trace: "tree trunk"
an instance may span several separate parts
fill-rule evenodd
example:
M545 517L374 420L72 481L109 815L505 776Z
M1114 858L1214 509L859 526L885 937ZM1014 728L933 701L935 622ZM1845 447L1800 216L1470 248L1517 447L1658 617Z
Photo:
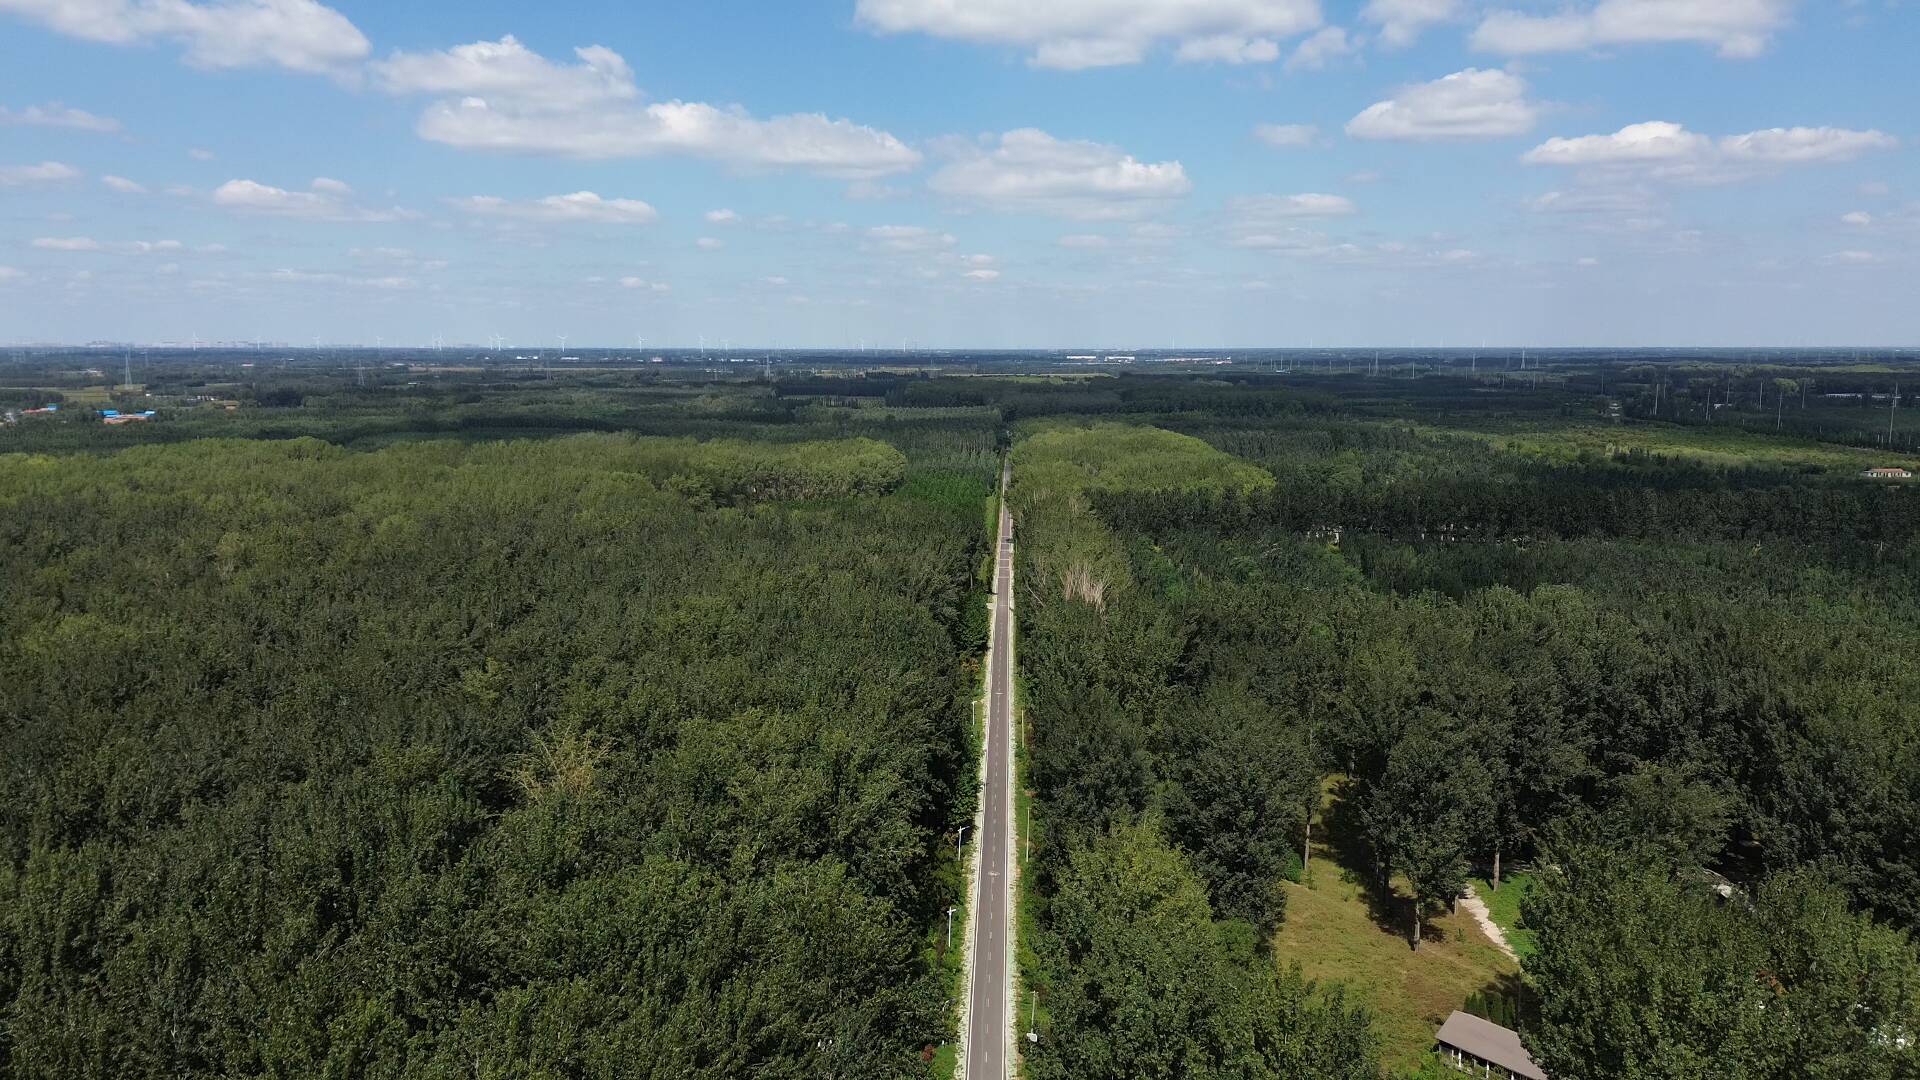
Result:
M1304 831L1302 855L1302 866L1303 876L1309 864L1311 839L1311 811L1307 817Z
M1412 942L1413 951L1418 951L1421 943L1421 920L1418 900L1416 899L1412 908L1412 925L1413 929Z
M1492 891L1497 892L1500 884L1501 876L1501 848L1496 844L1493 854L1492 876L1490 882Z

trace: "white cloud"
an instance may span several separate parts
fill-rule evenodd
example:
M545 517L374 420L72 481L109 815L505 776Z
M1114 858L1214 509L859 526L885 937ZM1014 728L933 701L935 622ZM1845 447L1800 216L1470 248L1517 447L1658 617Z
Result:
M1094 142L1061 140L1036 129L1021 129L1002 134L995 143L948 143L950 162L930 177L929 186L935 193L1004 210L1036 212L1083 219L1124 218L1145 214L1189 193L1191 185L1180 162L1143 163L1118 148Z
M1570 138L1554 136L1522 156L1526 163L1577 166L1627 164L1675 161L1699 156L1711 151L1711 140L1672 122L1652 121L1627 126L1612 134L1598 134Z
M1850 249L1832 253L1820 258L1819 262L1826 265L1864 265L1878 263L1884 260L1881 256L1873 252L1855 249Z
M567 223L578 222L637 225L653 223L658 217L657 211L645 201L624 198L606 199L594 192L582 191L569 194L551 196L531 201L517 202L494 196L475 196L449 200L450 205L470 214L547 223Z
M1267 145L1280 148L1293 148L1310 146L1318 139L1319 131L1315 125L1307 124L1258 124L1253 131L1254 137Z
M1657 43L1695 43L1712 46L1725 58L1750 58L1763 53L1773 33L1788 24L1794 0L1603 0L1592 8L1545 15L1500 10L1489 15L1472 34L1475 48L1510 55L1587 50L1613 45Z
M1529 164L1643 171L1656 178L1708 182L1741 179L1773 166L1849 161L1870 151L1895 147L1898 140L1877 131L1857 131L1833 128L1775 128L1714 139L1669 121L1651 121L1630 125L1614 133L1552 138L1524 154L1522 160Z
M731 209L722 208L709 211L704 215L706 221L716 224L735 224L741 221L741 216Z
M337 197L344 197L352 194L352 188L344 182L334 179L323 177L319 177L310 182L311 191L325 195Z
M982 44L1008 45L1028 49L1033 66L1072 70L1139 63L1157 43L1173 43L1178 60L1264 63L1278 57L1278 40L1316 28L1322 22L1317 0L1061 0L1043 3L1011 0L857 0L856 20L881 34L912 32Z
M1285 66L1287 71L1308 70L1322 70L1334 60L1352 54L1355 50L1345 30L1336 26L1330 26L1321 29L1301 42L1289 58Z
M1613 214L1648 215L1654 210L1654 201L1649 191L1639 187L1607 187L1601 188L1566 191L1558 190L1547 192L1528 201L1528 207L1537 213L1586 215Z
M1841 215L1840 221L1845 224L1857 227L1866 227L1871 225L1873 221L1872 215L1864 211L1853 211Z
M289 269L277 269L265 275L266 280L277 283L308 285L336 285L385 291L405 291L418 288L419 284L414 278L399 276L360 277L332 272L312 272Z
M1000 271L993 269L975 269L964 272L962 276L971 280L983 282L990 282L998 279L1001 275Z
M1380 40L1389 47L1400 48L1412 45L1428 27L1454 19L1459 16L1460 0L1371 0L1361 12L1361 18L1380 27Z
M1266 195L1235 198L1226 205L1229 218L1225 232L1226 242L1233 247L1262 250L1314 253L1330 250L1334 245L1326 236L1303 225L1303 221L1353 215L1358 210L1349 199L1334 195L1307 193L1294 195Z
M58 183L76 179L83 175L80 171L63 163L48 161L35 165L0 166L0 187L21 187L30 185Z
M303 192L286 190L245 179L230 180L211 193L214 204L239 213L335 222L386 222L409 219L416 216L401 209L376 210L358 206L348 201L341 190L345 185L322 178L315 181L312 190Z
M1539 109L1526 98L1526 83L1518 77L1500 70L1466 69L1431 82L1401 88L1395 96L1367 107L1346 125L1347 133L1355 138L1410 140L1489 138L1524 134L1535 125Z
M1229 203L1229 209L1242 220L1264 220L1347 216L1357 213L1357 208L1352 201L1343 196L1317 193L1286 195L1265 195L1236 198Z
M371 65L383 88L392 94L478 95L512 102L527 109L564 111L639 98L632 71L620 55L600 45L575 49L580 65L559 65L528 49L510 34L497 41L476 42L433 53L395 53L388 59Z
M159 39L176 41L185 47L188 64L214 69L273 66L314 73L343 71L367 55L371 46L346 16L313 0L224 0L198 4L183 0L0 0L0 13L10 13L37 22L57 32L95 42L124 45Z
M918 153L888 133L819 114L794 114L759 120L740 109L679 100L642 104L632 71L620 55L600 45L577 49L578 65L555 64L508 36L497 42L480 42L430 54L397 53L374 66L383 87L392 93L441 95L420 117L416 131L424 139L466 149L552 154L588 160L680 154L751 168L799 168L848 179L864 179L910 169L921 161Z
M1268 38L1250 38L1233 34L1222 34L1183 40L1175 51L1176 59L1185 62L1214 62L1231 64L1270 63L1279 57L1279 44Z
M1792 128L1772 128L1721 139L1721 150L1730 157L1738 159L1782 163L1823 162L1852 160L1869 151L1896 147L1898 140L1877 130L1858 131L1833 128L1796 127Z
M623 288L641 290L657 293L662 293L670 291L670 287L663 283L650 281L633 276L619 278L619 283Z
M186 152L190 158L196 161L206 162L214 160L216 156L212 151L197 147L191 148Z
M56 103L51 103L43 106L29 106L16 112L0 105L0 126L33 126L61 128L99 133L116 133L122 129L118 121ZM4 10L4 0L0 0L0 10Z
M0 285L7 285L24 281L27 277L26 273L16 268L5 266L0 266Z
M1093 234L1072 234L1061 236L1056 242L1060 247L1072 249L1100 249L1109 246L1109 240L1104 236Z
M128 194L143 194L148 190L137 182L126 178L114 175L101 176L101 183L112 190Z
M917 253L943 250L952 247L958 240L951 234L920 226L896 225L884 225L870 228L865 233L868 248L894 253Z
M176 240L146 241L104 242L88 237L42 237L32 241L32 247L41 250L76 253L93 253L102 252L122 254L176 254L185 250L185 245Z
M711 237L700 237L695 242L697 247L702 250L711 251L719 250L725 247L724 241Z

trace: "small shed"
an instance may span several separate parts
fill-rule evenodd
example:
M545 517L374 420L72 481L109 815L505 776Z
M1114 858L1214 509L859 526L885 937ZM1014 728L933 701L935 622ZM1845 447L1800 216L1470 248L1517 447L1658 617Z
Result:
M1908 469L1896 467L1876 467L1865 470L1862 475L1868 478L1879 479L1910 479L1913 475Z
M1514 1031L1464 1012L1454 1010L1437 1032L1436 1040L1442 1061L1461 1071L1476 1076L1531 1080L1547 1080L1546 1074L1535 1064Z

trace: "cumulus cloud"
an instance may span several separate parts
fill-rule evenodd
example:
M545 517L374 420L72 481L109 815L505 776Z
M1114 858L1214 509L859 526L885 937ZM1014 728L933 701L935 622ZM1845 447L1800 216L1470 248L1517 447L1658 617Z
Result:
M1128 218L1148 213L1186 195L1192 186L1180 162L1143 163L1114 146L1087 141L1061 140L1035 128L1010 131L987 143L948 143L944 149L950 161L930 178L929 187L938 194L999 209L1041 213L1083 219Z
M1354 53L1354 46L1343 27L1329 26L1318 31L1301 42L1289 58L1285 66L1288 71L1305 70L1322 70L1335 60Z
M1537 213L1584 215L1648 215L1656 208L1651 192L1641 187L1611 187L1571 190L1553 190L1528 200L1527 207Z
M1660 43L1696 43L1714 47L1722 57L1751 58L1764 52L1772 34L1786 25L1791 15L1793 0L1604 0L1590 8L1543 15L1514 11L1495 11L1478 26L1472 40L1477 49L1509 55L1588 50L1613 45Z
M624 288L659 293L670 291L670 287L663 283L648 280L633 276L627 276L619 279L619 284Z
M1310 146L1318 139L1319 131L1315 125L1307 124L1258 124L1253 130L1254 137L1267 145L1280 148L1293 148Z
M424 139L466 149L550 154L591 160L683 154L742 167L804 169L847 179L871 178L916 167L921 155L890 134L844 120L803 113L759 119L738 108L683 101L643 103L630 68L619 54L600 45L575 49L578 64L554 63L508 36L496 42L479 42L425 55L400 52L373 66L380 85L390 93L439 96L418 119L417 132Z
M1371 0L1361 12L1361 18L1379 27L1379 40L1390 47L1401 48L1413 44L1428 27L1455 19L1459 14L1459 0Z
M1522 156L1527 164L1643 171L1658 178L1706 181L1738 179L1771 166L1849 161L1875 150L1889 149L1899 144L1895 138L1875 130L1862 131L1834 128L1773 128L1715 139L1689 130L1671 121L1651 121L1630 125L1610 134L1551 138Z
M0 12L19 16L66 35L100 43L127 45L156 40L172 40L183 46L188 64L215 69L275 66L308 73L342 72L370 53L369 42L345 15L313 0L217 0L211 3L193 3L188 0L0 0Z
M1873 221L1872 215L1864 211L1853 211L1841 215L1840 221L1846 225L1858 227L1866 227L1871 225Z
M105 242L88 237L44 237L33 239L31 246L40 250L74 253L108 253L141 255L150 254L177 254L185 250L185 246L178 240Z
M141 194L147 191L145 187L137 182L126 178L114 175L101 176L101 183L113 191L129 194Z
M76 179L83 175L80 171L63 163L47 161L34 165L0 166L0 187L21 187L33 185L60 183Z
M378 210L355 205L347 197L351 190L342 182L320 178L315 180L307 191L291 191L244 179L230 180L211 193L215 205L240 213L334 222L387 222L410 219L418 215L399 209Z
M1876 130L1859 131L1824 127L1796 127L1767 129L1721 139L1721 151L1733 159L1785 163L1847 161L1874 150L1891 149L1897 145L1897 139Z
M1081 0L1038 4L1017 0L857 0L856 20L879 33L918 33L981 44L1007 45L1030 50L1031 65L1069 70L1139 63L1157 45L1171 43L1179 60L1236 63L1270 62L1279 56L1278 40L1307 32L1321 24L1318 0L1187 0L1178 4L1159 0Z
M962 276L968 279L981 282L990 282L996 280L1002 275L999 270L982 268L965 271Z
M122 129L118 121L56 103L41 106L30 106L16 111L0 105L0 126L28 126L60 128L99 133L116 133ZM0 11L5 5L0 1Z
M265 275L266 280L277 283L307 285L334 285L384 291L405 291L419 288L418 280L403 276L380 276L366 277L342 274L335 272L314 272L283 268L272 271Z
M921 226L897 225L883 225L870 228L865 233L866 245L869 249L901 254L937 251L951 248L958 240L951 234Z
M1678 124L1664 121L1653 121L1630 125L1610 134L1550 138L1524 155L1523 160L1530 164L1573 165L1605 165L1673 161L1703 155L1711 149L1711 139L1688 131Z
M649 224L658 219L658 213L651 205L641 200L620 198L606 199L590 190L520 202L493 196L475 196L449 200L450 205L469 214L547 223Z
M187 152L188 156L195 161L206 162L214 160L216 156L213 152L202 148L190 148Z
M1350 199L1338 195L1315 193L1249 196L1232 200L1228 209L1244 220L1266 220L1298 218L1349 216L1357 212L1357 208Z
M1228 202L1225 239L1230 246L1249 249L1303 253L1322 252L1334 246L1332 241L1305 223L1315 220L1349 216L1357 212L1353 202L1341 196L1317 193L1264 195L1235 198Z
M722 208L709 211L704 215L706 221L716 224L737 224L741 219L740 215L731 209Z
M1527 84L1518 77L1501 70L1466 69L1431 82L1402 88L1392 97L1369 106L1346 124L1346 132L1355 138L1387 140L1429 140L1491 138L1523 134L1532 129L1538 117L1538 108L1526 98Z

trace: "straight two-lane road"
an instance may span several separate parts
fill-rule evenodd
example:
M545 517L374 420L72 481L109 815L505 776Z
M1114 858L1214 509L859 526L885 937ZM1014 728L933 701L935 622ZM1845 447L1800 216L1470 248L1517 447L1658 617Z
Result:
M963 1024L964 1080L1003 1080L1010 1076L1012 993L1010 985L1013 929L1012 801L1012 544L1011 521L1004 499L1008 474L1003 468L988 679L988 702L978 834L978 860L973 901L971 975Z

